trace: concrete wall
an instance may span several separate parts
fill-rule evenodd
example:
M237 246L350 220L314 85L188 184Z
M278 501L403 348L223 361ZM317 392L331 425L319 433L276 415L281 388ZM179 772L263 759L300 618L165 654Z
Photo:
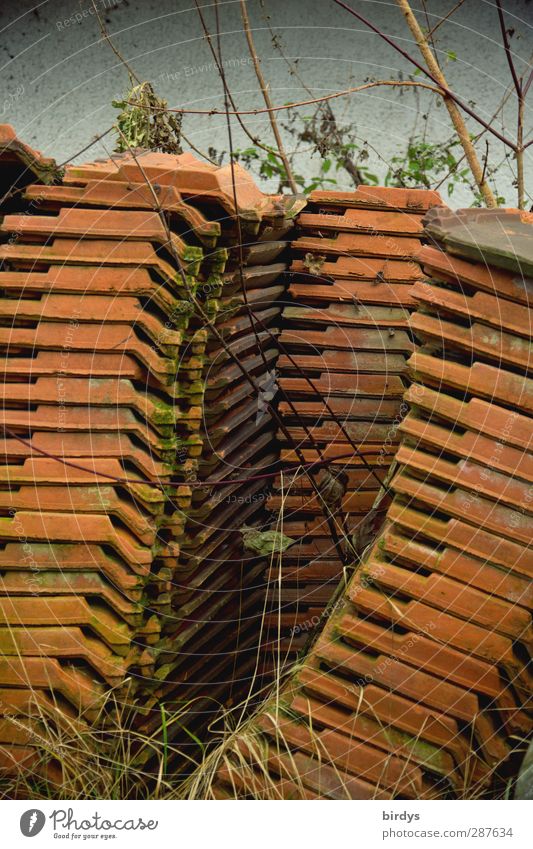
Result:
M91 0L51 0L39 3L1 0L0 27L2 32L0 120L12 123L23 139L61 161L72 156L112 123L116 114L110 101L126 92L128 76L107 45L102 42L95 15L90 13ZM316 96L360 84L369 78L389 78L410 72L410 66L399 55L330 0L248 0L257 45L276 105L309 96L272 44L268 22L280 37L287 57L295 61L302 78ZM171 105L202 109L222 107L222 89L192 0L95 0L118 44L141 78L153 80L157 90ZM489 119L509 88L510 78L500 38L495 5L487 0L465 0L463 6L437 31L438 45L446 62L451 86L466 100L473 101L482 116ZM428 137L441 142L451 134L448 112L429 95L386 89L376 89L333 102L340 121L351 125L355 144L367 139L378 153L371 152L370 167L383 178L388 160L403 149L416 121L422 129L427 114ZM241 27L238 0L220 0L221 40L229 84L240 109L262 105ZM505 0L508 24L515 32L512 43L520 73L533 52L533 3L528 0ZM352 5L416 55L416 49L394 1L351 0ZM184 129L197 147L228 149L225 117L186 116ZM513 164L497 141L490 139L490 161L498 163L497 188L508 204L514 203ZM455 5L455 0L427 0L431 25ZM269 139L269 128L266 116L248 116L245 121L251 133ZM514 97L510 96L504 114L505 132L513 136L516 123ZM301 155L298 166L303 173L312 174L320 163L307 153ZM109 138L83 154L78 160L96 158L112 147ZM453 205L469 205L473 199L468 191L459 191L452 198ZM234 120L235 147L250 144ZM215 30L214 7L205 0L204 11L210 27ZM529 152L529 190L533 195L533 145ZM448 50L454 50L458 60L446 60ZM340 175L345 187L351 186L348 177Z

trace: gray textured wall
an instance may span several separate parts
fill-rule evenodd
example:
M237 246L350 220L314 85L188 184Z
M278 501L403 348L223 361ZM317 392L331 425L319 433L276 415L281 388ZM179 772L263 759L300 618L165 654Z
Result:
M128 76L107 45L102 42L94 15L87 14L91 0L48 0L38 3L3 0L0 7L2 95L0 99L0 120L12 123L21 137L59 161L71 156L112 123L115 115L110 101L125 91ZM308 96L271 43L264 10L269 13L272 27L280 34L287 56L298 61L299 73L316 96L362 83L367 77L388 78L411 69L399 55L330 0L248 0L256 42L275 104ZM222 106L221 87L192 0L96 0L121 50L142 78L151 79L171 104L200 109ZM443 55L451 48L458 56L447 64L450 83L466 100L473 100L482 116L489 119L508 89L510 79L500 39L495 5L487 0L466 0L460 10L439 29L438 36ZM439 141L451 133L447 111L430 104L431 97L383 89L336 100L335 111L360 139L367 139L385 160L403 148L419 112L428 115L429 137ZM238 0L220 0L222 43L229 84L241 109L261 105L241 28ZM509 26L514 29L513 47L520 72L533 52L533 3L528 0L504 0ZM395 3L372 0L352 0L352 5L413 52L417 51ZM183 127L197 146L227 148L225 120L220 117L188 116ZM504 158L497 175L498 190L510 204L514 202L512 163ZM431 24L455 5L455 0L427 0ZM245 119L251 131L268 138L268 122L263 115ZM513 135L516 126L514 99L511 95L504 113L505 131ZM498 163L504 155L499 143L491 141L491 158ZM528 154L529 192L533 192L533 145ZM454 195L454 205L468 204L471 199L466 191ZM104 154L103 144L96 144L81 160ZM299 167L310 173L317 164L304 155ZM373 153L371 165L382 177L385 167ZM207 19L214 28L213 6L204 0ZM236 126L234 143L241 146L248 142ZM421 0L415 0L413 8L421 9ZM78 12L82 21L69 21Z

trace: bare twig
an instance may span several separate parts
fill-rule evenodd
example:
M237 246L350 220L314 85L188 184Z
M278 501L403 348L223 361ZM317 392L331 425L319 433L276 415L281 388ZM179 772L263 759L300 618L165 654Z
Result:
M395 0L404 16L430 72L432 78L440 85L444 92L444 101L453 125L465 153L467 161L476 183L488 207L496 207L497 203L492 190L484 178L483 169L471 139L470 135L455 99L447 94L449 90L445 77L433 53L407 0Z
M266 106L272 108L272 103L267 85L262 72L259 58L256 51L251 30L247 11L246 0L241 0L240 4L243 26L251 58L253 63L254 69ZM286 178L293 194L297 194L298 190L284 146L274 112L270 111L268 114L273 134L276 142L277 148L285 170Z
M102 36L118 59L125 67L130 78L130 83L133 87L133 83L141 84L141 81L135 72L113 42L108 33L100 14L95 0L91 0L93 9L97 19Z
M391 87L420 88L431 91L436 94L443 95L439 87L419 81L407 80L378 80L312 99L298 101L276 106L266 107L244 110L238 110L234 107L228 114L237 116L250 115L257 115L288 110L298 107L312 105L324 102L344 96L381 86ZM225 110L209 109L190 109L178 107L180 108L168 108L164 111L175 112L185 114L226 115ZM247 133L252 140L257 141ZM134 102L130 105L139 105Z
M291 75L295 76L310 96L313 96L313 92L300 74L295 63L292 63L285 53L281 45L279 37L273 30L270 21L270 15L267 13L265 5L265 0L258 0L263 11L263 18L269 30L273 47L275 48L287 66Z
M427 34L427 39L432 39L434 35L441 25L453 15L463 4L466 0L460 0L456 4L446 15L441 18L433 28L431 28Z
M224 74L225 86L225 90L233 110L226 109L222 110L208 110L198 111L188 110L189 114L205 114L212 115L216 114L229 115L236 115L239 123L243 131L253 144L268 153L272 153L279 157L279 153L262 143L258 137L252 134L242 119L242 115L247 113L237 110L232 94L227 84L227 81ZM212 43L212 38L200 5L198 0L194 0L196 9L204 32L204 35L214 59L219 76L223 70L220 65L219 59ZM168 110L166 111L181 111L181 110ZM253 111L247 114L255 114Z
M355 17L375 33L436 84L438 93L445 95L455 103L467 114L483 126L504 144L515 151L516 144L494 128L469 106L461 100L456 93L449 89L445 81L439 68L439 75L443 82L428 69L421 64L412 56L402 48L390 37L358 12L357 12L341 0L332 0L337 4Z
M517 126L517 148L516 153L517 175L517 204L519 209L525 209L525 199L526 195L525 190L524 155L523 133L525 105L525 99L523 95L523 91L521 91L518 101Z
M86 145L80 150L65 160L56 167L63 168L73 160L89 149L93 146L100 141L110 133L114 131L115 127L113 125L103 132L96 136Z
M503 44L507 60L517 95L520 98L522 94L522 82L518 77L510 46L508 34L505 23L501 0L496 0Z
M130 85L135 81L140 86L141 81L137 74L119 50L110 36L96 6L95 0L91 0L98 22L102 36L119 60L125 67L130 78ZM197 148L181 129L180 135L193 151L212 164L216 164L208 155L201 150ZM128 101L129 105L139 105L133 104Z
M510 45L509 36L506 26L501 0L496 0L503 45L514 86L518 102L517 117L517 143L515 152L517 168L517 174L516 183L518 196L517 201L518 208L523 209L525 205L524 160L524 150L523 137L525 102L525 95L523 78L518 76Z

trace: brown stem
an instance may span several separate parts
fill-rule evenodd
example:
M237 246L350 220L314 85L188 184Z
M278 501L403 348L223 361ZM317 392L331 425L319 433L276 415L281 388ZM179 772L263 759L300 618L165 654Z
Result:
M463 4L466 0L458 0L455 6L444 16L440 19L434 27L430 29L427 35L428 39L433 39L434 35L441 25L453 15Z
M266 82L262 72L259 58L256 51L253 39L248 15L247 11L246 0L240 0L241 12L244 30L251 58L253 63L254 69L266 106L271 109L272 103ZM287 180L293 194L297 194L298 190L287 155L285 151L278 125L273 111L269 111L269 119L280 157L284 167Z
M518 100L517 140L516 158L517 168L517 201L519 209L524 209L526 202L525 188L523 132L525 103L525 99L521 91Z
M505 25L505 21L502 7L501 0L496 0L501 31L504 48L514 86L518 97L520 98L522 91L522 83L517 74L512 54L507 30Z
M408 0L395 0L402 12L424 60L433 78L443 88L443 98L452 122L479 190L487 206L491 208L496 207L497 203L493 193L484 176L483 169L476 152L464 120L456 103L445 91L449 91L448 84L440 67L430 48L427 40L411 8Z
M236 115L239 123L243 131L253 144L268 153L273 152L270 148L262 143L259 138L253 135L247 127L241 117L245 112L237 111L234 99L225 79L223 69L220 64L218 56L212 42L212 38L200 5L198 0L194 0L196 9L204 32L204 36L208 44L210 51L213 56L219 75L224 82L224 88L228 98L232 106L232 110L226 109L223 111L211 110L191 111L191 114L206 114L211 115L215 114L232 115ZM165 111L182 111L169 109ZM254 114L252 111L247 114Z
M399 46L396 42L368 20L342 0L332 0L338 5L355 17L375 33L401 55L439 86L439 93L448 97L462 109L463 111L488 130L505 145L516 151L516 144L494 128L477 113L466 103L459 98L457 94L450 90L446 83L443 84L428 68L423 66L412 56ZM437 65L441 78L444 79L438 65Z
M95 0L92 0L92 4L100 29L102 36L120 61L125 67L130 78L130 83L136 82L141 85L141 81L135 72L131 67L127 61L122 55L110 37L98 10Z
M523 79L518 77L513 58L504 16L501 0L496 0L503 44L506 56L518 101L517 128L517 141L515 153L517 166L517 203L519 209L523 209L525 205L524 164L524 156L523 133L525 96L527 89L523 83Z
M531 69L531 70L526 81L523 85L523 93L524 97L525 97L533 80L533 69Z
M288 103L282 105L244 110L237 110L231 97L233 108L228 114L237 116L248 115L256 115L277 112L320 103L351 94L382 86L409 88L422 88L442 96L441 88L424 82L407 80L379 80L353 87L316 98ZM182 107L177 108L149 107L133 102L130 104L142 108L152 108L161 111L185 114L225 115L227 110L207 109L189 109ZM513 146L499 134L499 139L503 141L509 146ZM256 143L258 142L245 130L249 138ZM492 129L493 134L498 135Z

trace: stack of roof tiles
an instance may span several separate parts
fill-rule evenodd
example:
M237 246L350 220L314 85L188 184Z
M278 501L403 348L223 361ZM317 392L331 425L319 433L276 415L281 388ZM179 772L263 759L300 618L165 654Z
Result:
M54 183L61 178L61 171L57 166L54 159L42 156L40 152L33 149L18 138L13 127L7 124L0 124L0 202L2 206L2 214L9 210L22 209L25 205L22 200L23 189L31 182L36 181L46 184Z
M418 253L426 278L416 284L412 294L419 306L410 323L420 344L408 362L414 382L405 396L412 408L401 426L402 437L385 526L305 660L275 704L267 705L248 728L246 738L238 743L239 758L221 768L215 796L306 798L440 798L504 793L531 731L532 563L528 549L533 531L531 429L533 410L533 385L527 374L530 345L533 260L531 216L525 213L432 210L426 218L427 234L437 242Z
M338 523L338 538L346 534L360 543L364 537L357 535L373 506L398 444L397 428L406 407L401 400L407 384L407 359L414 347L407 323L414 304L411 287L423 274L414 257L420 248L423 216L428 209L443 202L435 191L360 187L354 192L314 191L309 197L308 205L298 219L298 238L292 244L291 304L284 308L281 341L283 348L278 364L279 384L289 402L281 396L280 409L292 437L307 462L329 461L328 469L317 475L319 489L324 475L338 479L345 491L341 501L332 512L345 515ZM265 577L270 585L267 641L264 668L293 657L304 646L343 574L343 564L331 538L324 510L305 472L292 478L285 475L270 503L285 534L297 542L284 553L281 571L275 563ZM282 433L277 433L282 445L282 459L288 464L298 463L299 457ZM374 528L383 520L386 501L373 517Z
M191 705L186 722L193 730L231 696L232 679L246 683L250 646L258 641L253 619L264 606L257 580L266 567L259 557L243 558L240 527L250 517L260 522L255 484L237 483L273 460L271 417L257 417L257 394L227 353L227 344L256 383L265 381L277 352L274 335L252 330L251 312L269 327L278 315L285 239L300 201L264 196L242 170L202 165L192 155L130 154L106 161L68 167L62 180L24 186L45 166L27 171L27 157L38 165L41 159L6 133L0 157L5 185L16 184L3 210L0 285L3 417L4 421L0 540L0 698L5 765L35 761L32 730L18 730L11 717L31 712L30 700L92 720L98 711L100 698L110 686L144 713L148 728L160 721L159 701ZM223 480L222 488L198 485ZM22 208L13 214L13 196Z

